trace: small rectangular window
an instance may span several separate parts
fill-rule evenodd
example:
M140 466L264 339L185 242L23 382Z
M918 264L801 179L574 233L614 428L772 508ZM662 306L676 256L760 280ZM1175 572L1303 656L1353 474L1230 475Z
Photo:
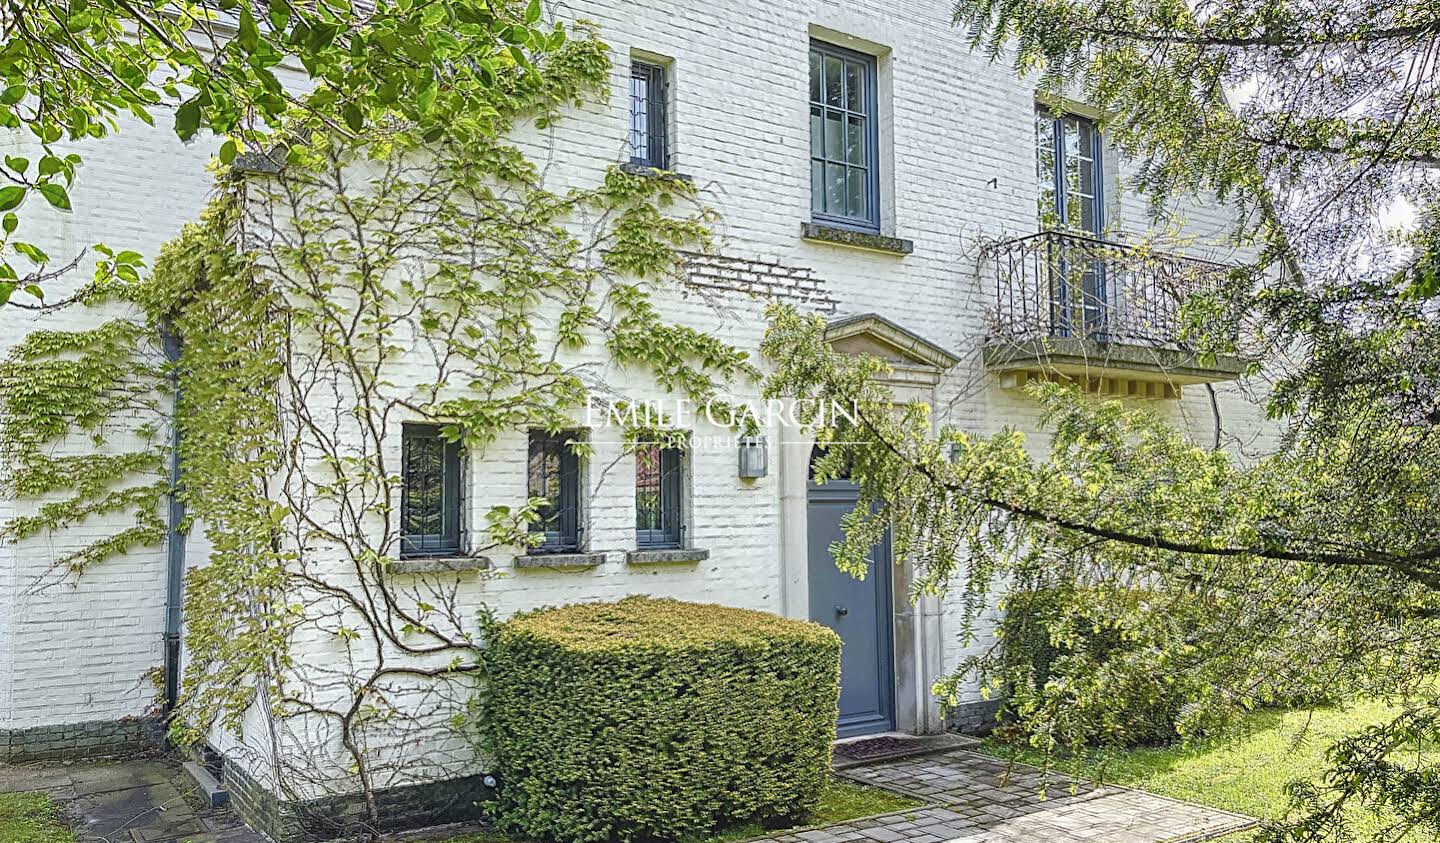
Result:
M682 545L683 455L679 449L649 445L636 451L636 532L637 546L644 548L678 548Z
M879 230L878 131L876 85L876 61L873 57L819 42L812 42L810 53L810 144L812 213L816 221L873 231Z
M455 554L461 550L461 449L459 443L447 441L442 435L440 426L427 424L405 424L402 428L401 491L401 557Z
M546 502L540 509L540 520L531 523L531 532L542 534L538 552L571 552L580 549L579 515L580 483L579 459L568 443L579 440L575 431L552 434L541 431L531 431L529 437L528 468L528 493L531 498L543 498Z
M630 91L630 143L632 164L669 170L668 151L668 124L666 70L662 65L633 60L631 67Z

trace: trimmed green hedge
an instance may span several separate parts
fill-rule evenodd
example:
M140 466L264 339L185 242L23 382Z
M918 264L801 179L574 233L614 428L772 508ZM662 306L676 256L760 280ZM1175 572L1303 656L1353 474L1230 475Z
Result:
M815 624L785 619L762 612L639 597L606 604L581 604L520 615L498 626L486 647L489 681L485 716L500 784L490 810L502 830L566 842L673 840L740 822L776 823L805 814L817 801L827 778L837 715L840 641L832 631Z

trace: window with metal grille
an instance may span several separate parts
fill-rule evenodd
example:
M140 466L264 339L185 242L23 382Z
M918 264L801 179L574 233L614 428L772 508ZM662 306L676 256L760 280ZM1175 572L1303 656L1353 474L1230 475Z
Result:
M634 60L631 66L630 131L631 164L668 170L668 127L666 70L662 65Z
M819 42L812 42L810 53L810 120L812 213L815 221L871 231L879 230L878 132L876 86L876 61L873 57Z
M638 547L659 548L679 548L682 542L683 455L679 449L649 445L636 451L636 538Z
M454 554L461 550L461 450L459 443L445 440L438 425L420 424L405 424L402 428L401 487L401 557Z
M566 552L578 550L580 545L579 509L580 489L579 459L568 443L579 440L575 431L552 434L541 431L531 431L529 437L528 470L528 493L531 498L542 498L546 502L540 508L540 520L531 523L530 531L542 534L542 540L536 551L541 552Z

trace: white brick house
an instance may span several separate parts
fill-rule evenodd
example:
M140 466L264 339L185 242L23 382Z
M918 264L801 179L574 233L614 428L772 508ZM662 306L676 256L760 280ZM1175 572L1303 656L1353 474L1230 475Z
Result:
M1058 132L1059 167L1073 167L1071 227L1112 243L1137 243L1154 235L1147 199L1127 187L1127 166L1101 138L1087 141L1092 112L1079 102L1037 104L1033 84L969 51L965 34L949 27L950 0L862 0L850 3L735 0L579 0L564 14L596 21L613 52L612 96L570 115L554 129L551 177L561 183L590 184L610 165L650 154L634 147L632 96L636 78L662 92L648 116L664 119L665 166L693 178L722 216L720 255L692 266L691 283L708 296L677 294L665 304L667 318L711 331L753 352L764 330L763 304L774 296L826 314L837 349L881 354L894 362L896 394L933 405L937 421L987 433L1012 425L1043 446L1035 404L1019 388L1029 376L1060 370L1102 391L1146 401L1208 443L1219 434L1228 447L1264 446L1263 414L1227 362L1208 367L1158 350L1165 336L1139 336L1131 306L1141 306L1150 334L1166 325L1135 291L1112 288L1146 279L1116 272L1083 291L1092 295L1056 322L1039 253L1088 255L1085 237L1030 240L981 253L987 245L1037 234L1044 175L1037 172L1037 132ZM506 615L534 607L644 593L760 609L837 626L848 644L841 731L931 733L946 728L929 687L985 641L961 638L959 599L908 600L905 560L862 583L844 583L824 556L846 493L809 484L810 444L789 430L767 429L769 469L761 478L740 477L735 446L692 449L672 506L681 535L638 536L635 476L618 444L596 436L595 465L622 464L576 504L585 529L563 564L521 551L489 554L495 576L466 581L466 600ZM75 536L38 537L0 548L0 759L92 750L133 734L154 707L153 671L162 663L167 581L165 547L108 561L72 583L36 590L36 581ZM182 146L169 132L127 122L119 135L87 149L72 218L27 215L28 237L60 257L99 241L155 255L202 207L211 189L208 141ZM470 515L526 497L528 434L517 430L465 466L463 501ZM1229 209L1193 196L1168 209L1167 240L1194 259L1241 261L1227 243L1235 221ZM0 342L11 345L32 326L33 316L0 308ZM36 502L2 500L0 518L28 511ZM233 738L216 734L216 749L251 759ZM65 313L46 319L47 327L76 327L83 314ZM204 548L193 536L185 549L190 565L203 563ZM1048 360L1026 341L1055 339ZM698 420L696 439L725 431ZM958 716L973 725L984 705ZM266 770L244 768L263 787Z

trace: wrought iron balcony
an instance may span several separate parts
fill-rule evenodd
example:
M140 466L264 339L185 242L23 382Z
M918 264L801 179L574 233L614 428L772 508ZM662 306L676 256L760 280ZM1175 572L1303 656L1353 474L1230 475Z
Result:
M1049 231L996 244L985 251L984 260L993 274L994 294L987 327L986 360L991 369L1009 373L1028 371L1090 381L1125 379L1172 384L1167 397L1182 384L1234 379L1243 371L1244 361L1229 357L1203 363L1179 344L1182 306L1190 296L1216 290L1230 270L1227 265L1178 255L1161 253L1065 232ZM1108 392L1136 392L1134 383L1098 386Z

